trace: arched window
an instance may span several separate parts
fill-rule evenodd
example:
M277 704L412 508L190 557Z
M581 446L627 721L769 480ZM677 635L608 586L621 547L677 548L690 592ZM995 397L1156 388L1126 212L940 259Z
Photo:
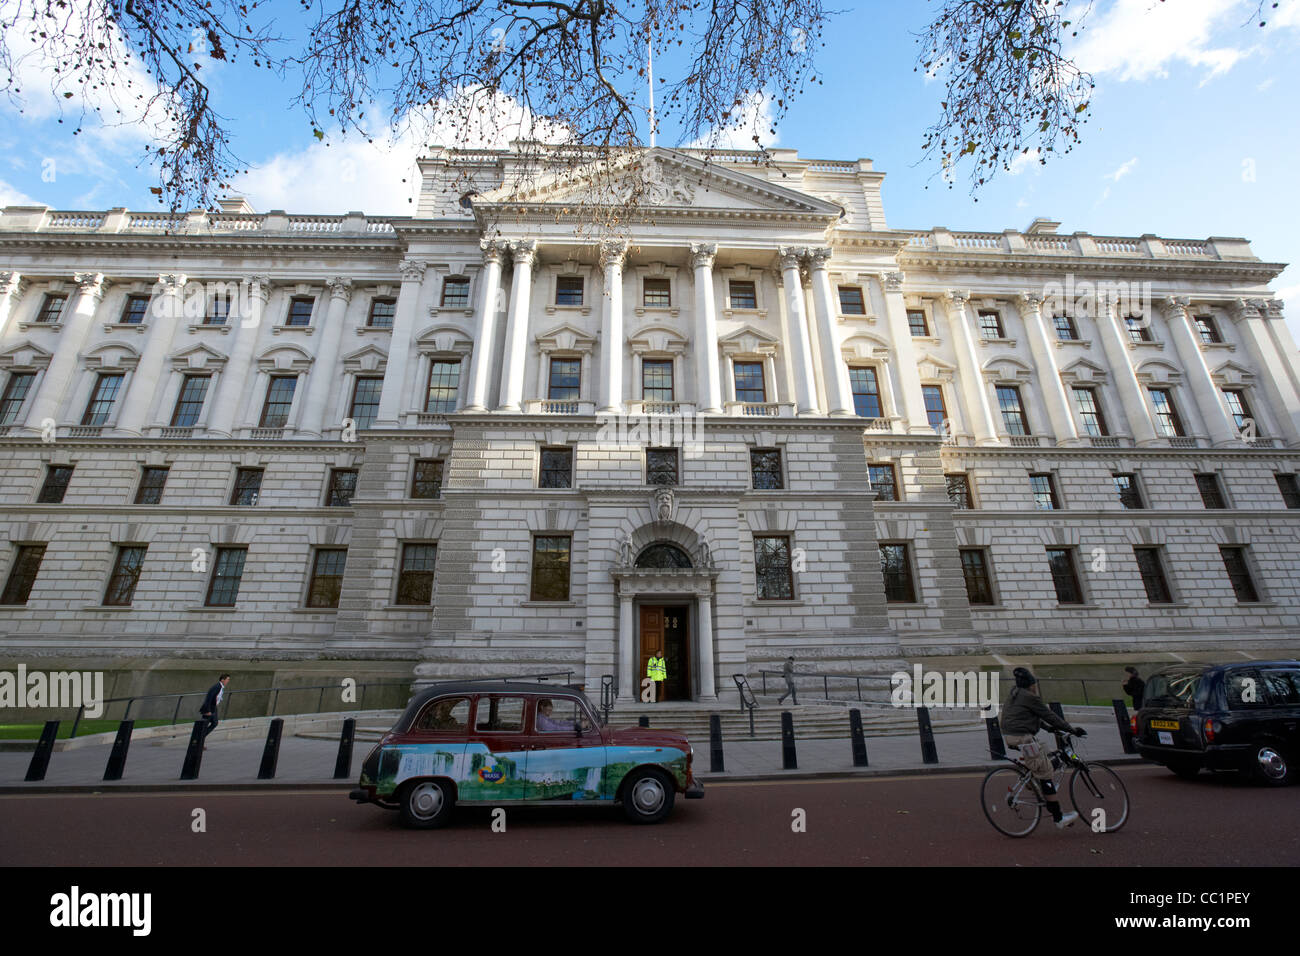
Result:
M638 555L635 564L637 568L657 569L688 568L692 567L690 558L683 550L674 545L666 543L657 543L649 546Z

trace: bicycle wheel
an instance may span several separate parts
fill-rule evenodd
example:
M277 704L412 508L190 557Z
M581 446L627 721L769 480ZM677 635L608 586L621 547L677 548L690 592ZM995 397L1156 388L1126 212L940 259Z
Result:
M1072 773L1069 786L1071 801L1084 822L1096 832L1116 832L1128 819L1130 806L1127 791L1120 777L1107 766L1093 763L1076 768Z
M993 769L985 777L981 791L981 803L987 819L998 830L1009 837L1024 837L1029 835L1039 823L1043 807L1036 792L1030 784L1030 778L1011 767Z

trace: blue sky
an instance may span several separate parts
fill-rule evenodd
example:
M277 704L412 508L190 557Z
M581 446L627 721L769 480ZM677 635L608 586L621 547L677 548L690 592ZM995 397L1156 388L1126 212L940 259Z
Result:
M1092 116L1074 153L1000 174L973 198L961 169L951 190L938 176L935 163L921 160L922 132L935 116L943 85L913 71L917 47L913 40L936 6L923 0L877 1L843 11L828 31L818 61L825 80L801 97L779 126L775 143L809 157L840 159L870 157L885 174L885 212L893 228L1022 229L1037 215L1060 220L1062 232L1202 238L1212 235L1246 237L1263 260L1298 263L1272 284L1289 301L1288 320L1300 338L1300 193L1292 168L1299 149L1300 0L1283 0L1263 30L1250 21L1256 0L1096 0L1086 18L1077 60L1097 78ZM232 120L236 151L253 169L238 185L256 208L321 214L360 209L372 214L408 214L416 141L399 130L395 149L328 137L322 145L290 102L293 90L267 76L249 77L214 62L208 74L220 111ZM57 123L59 102L44 83L29 84L25 115L0 98L0 206L35 200L61 209L156 208L151 170L137 168L147 125L88 129L73 140L70 119ZM656 74L671 77L674 63L667 57L656 60ZM672 146L672 132L666 130L659 143Z

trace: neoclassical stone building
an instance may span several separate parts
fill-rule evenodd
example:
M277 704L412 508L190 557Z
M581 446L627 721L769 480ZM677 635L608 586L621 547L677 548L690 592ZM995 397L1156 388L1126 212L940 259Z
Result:
M143 675L167 667L229 666L249 675L363 673L428 677L572 670L592 689L611 674L626 697L660 647L669 661L668 696L704 700L794 652L804 667L845 674L886 673L902 659L936 654L1240 649L1295 653L1300 618L1300 362L1268 282L1281 271L1237 239L1180 240L1060 234L1054 221L991 234L890 229L872 163L812 161L782 149L764 166L751 154L650 149L625 171L643 209L623 230L596 232L573 212L591 199L581 173L518 185L516 152L431 150L420 164L424 182L415 217L257 215L236 199L216 213L65 212L10 206L0 216L0 660L94 662Z

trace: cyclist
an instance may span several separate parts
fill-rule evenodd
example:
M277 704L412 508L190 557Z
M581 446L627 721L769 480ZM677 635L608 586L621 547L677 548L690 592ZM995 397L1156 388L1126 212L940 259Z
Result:
M1008 745L1020 749L1023 764L1027 765L1038 781L1050 812L1058 828L1069 827L1080 815L1076 812L1063 813L1052 778L1053 769L1046 753L1035 737L1040 728L1052 729L1081 736L1087 733L1083 728L1070 725L1055 714L1038 695L1037 680L1027 668L1019 667L1012 672L1016 687L1011 690L1002 712L1001 727Z

